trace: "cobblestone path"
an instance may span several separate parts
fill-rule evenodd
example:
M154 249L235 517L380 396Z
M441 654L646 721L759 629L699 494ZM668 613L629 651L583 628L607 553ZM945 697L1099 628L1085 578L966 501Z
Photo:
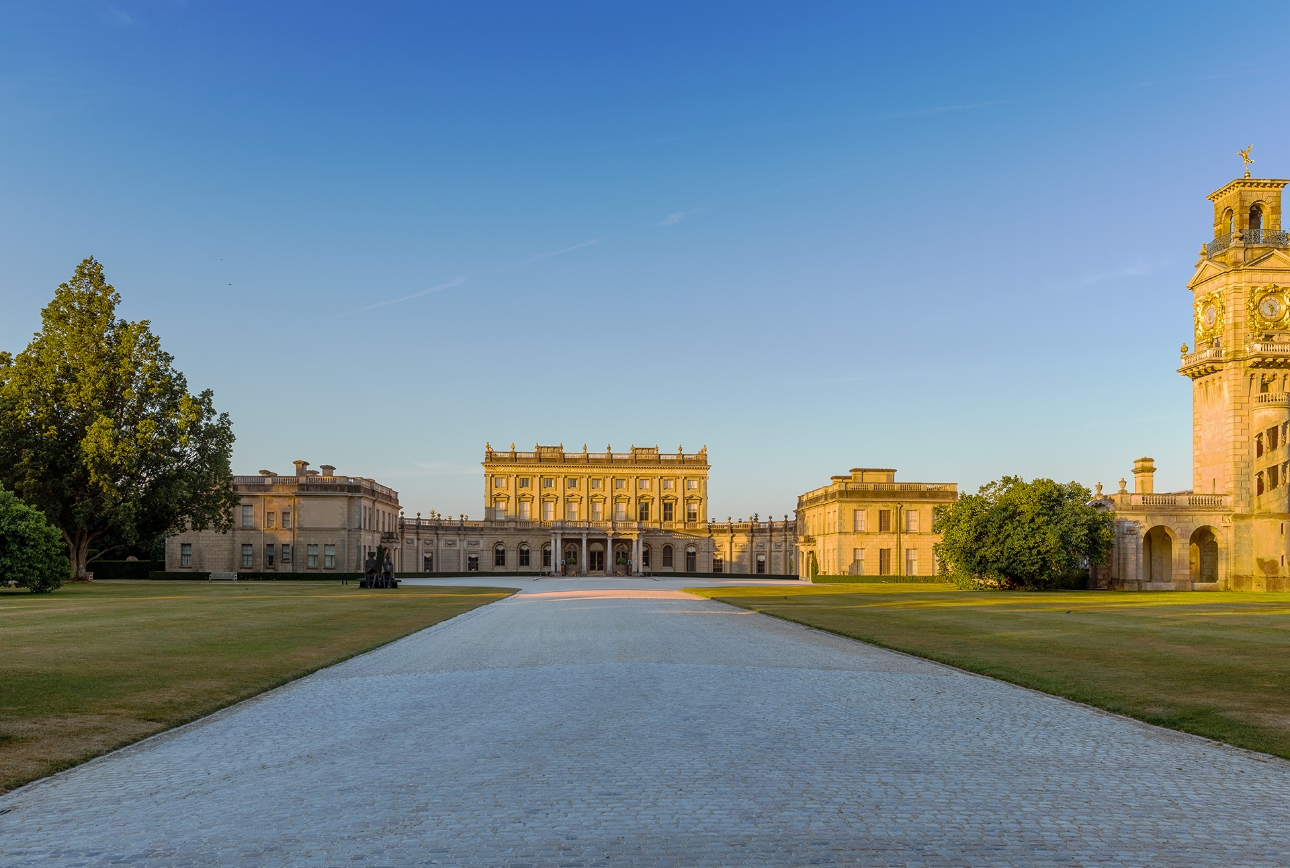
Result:
M0 797L0 866L233 866L316 865L614 866L974 865L1283 866L1290 863L1290 765L1100 713L1081 706L681 594L664 582L621 582L609 591L575 580L515 580L525 591L186 727Z

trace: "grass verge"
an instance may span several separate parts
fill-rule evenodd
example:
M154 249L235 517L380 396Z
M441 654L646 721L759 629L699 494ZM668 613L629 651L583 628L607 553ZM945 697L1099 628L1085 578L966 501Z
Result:
M1239 593L971 592L944 585L829 585L689 589L691 593L983 674L1156 724L1290 759L1290 593L1244 594Z
M0 589L0 793L202 716L512 593L510 589L474 587L406 587L398 590L368 591L332 582L248 583L202 583L142 581L67 585L50 596Z

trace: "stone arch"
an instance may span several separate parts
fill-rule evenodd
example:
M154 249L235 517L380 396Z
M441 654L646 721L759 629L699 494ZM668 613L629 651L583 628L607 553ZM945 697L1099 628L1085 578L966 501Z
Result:
M1190 580L1194 583L1214 583L1218 581L1218 572L1219 550L1217 532L1211 526L1202 526L1193 531L1189 543Z
M1256 232L1263 229L1265 210L1261 202L1256 202L1250 206L1248 214L1248 228L1252 231Z
M1142 545L1142 561L1143 579L1148 582L1173 582L1172 571L1173 549L1173 532L1162 524L1153 527L1144 534Z

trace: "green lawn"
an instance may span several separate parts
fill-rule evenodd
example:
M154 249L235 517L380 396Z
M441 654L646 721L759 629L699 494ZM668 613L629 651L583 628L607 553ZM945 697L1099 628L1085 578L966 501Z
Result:
M334 582L208 583L143 581L69 585L48 596L0 589L0 793L216 710L507 595L510 588L421 587L368 591Z
M1290 594L1195 593L1021 592L968 592L945 585L808 585L796 586L690 589L692 593L942 662L1147 721L1290 759Z

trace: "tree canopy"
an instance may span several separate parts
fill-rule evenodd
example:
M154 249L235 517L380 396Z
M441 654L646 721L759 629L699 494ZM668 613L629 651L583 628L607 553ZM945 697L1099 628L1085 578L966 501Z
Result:
M68 571L68 560L60 532L48 522L44 514L23 502L12 493L0 486L0 582L16 581L19 587L26 587L34 593L48 593L60 587Z
M107 535L127 543L189 528L228 530L237 501L231 474L232 426L227 414L216 414L209 389L194 396L146 320L131 322L115 317L121 296L106 282L101 264L90 257L79 264L71 280L59 286L51 303L42 312L42 328L21 354L0 353L0 481L44 513L61 532L71 554L71 576L84 579L89 546Z
M981 487L977 495L964 495L952 504L937 509L933 530L943 536L935 548L944 573L963 587L1037 590L1070 587L1079 581L1090 563L1101 563L1109 553L1114 536L1111 514L1090 507L1091 491L1075 482L1060 484L1050 479L1035 479L1029 482L1017 476L1007 476Z

